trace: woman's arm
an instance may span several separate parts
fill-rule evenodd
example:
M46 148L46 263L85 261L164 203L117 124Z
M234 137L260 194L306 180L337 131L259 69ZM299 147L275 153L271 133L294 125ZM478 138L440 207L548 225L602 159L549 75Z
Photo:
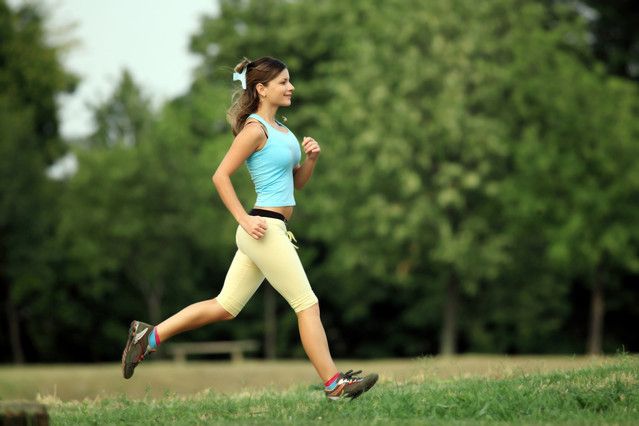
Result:
M311 137L304 137L302 144L305 153L307 157L303 164L294 169L294 185L296 189L302 189L311 177L318 158L321 151L319 144Z
M235 138L231 146L212 177L212 180L222 201L243 229L254 238L258 239L262 237L266 229L266 222L261 218L248 215L238 198L231 181L231 176L256 149L265 142L266 137L262 129L258 126L246 126Z

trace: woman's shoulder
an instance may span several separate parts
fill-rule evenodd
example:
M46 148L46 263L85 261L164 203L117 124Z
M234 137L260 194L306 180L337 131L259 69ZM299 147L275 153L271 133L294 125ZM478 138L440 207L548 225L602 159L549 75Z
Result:
M262 122L255 118L249 116L246 121L241 132L247 131L250 134L260 134L268 138L268 130L266 126Z
M268 135L266 131L258 121L253 120L251 121L247 120L242 129L236 137L236 140L242 144L248 145L255 151L261 151L264 146L265 146L268 139Z
M263 125L259 122L255 120L248 119L244 125L238 136L241 136L252 139L259 139L267 136L266 130Z
M255 113L251 113L247 118L247 123L249 119L250 120L254 120L259 122L266 126L268 126L268 122L262 117L259 114Z

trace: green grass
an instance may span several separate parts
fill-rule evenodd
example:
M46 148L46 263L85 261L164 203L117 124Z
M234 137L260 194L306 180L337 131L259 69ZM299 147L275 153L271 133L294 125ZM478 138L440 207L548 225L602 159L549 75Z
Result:
M106 424L306 424L312 423L385 425L392 424L558 424L639 424L639 358L628 356L621 356L608 363L580 369L547 373L528 373L502 378L479 377L446 379L436 379L421 377L400 382L382 381L368 393L353 401L330 402L326 400L318 386L290 388L284 391L264 390L226 394L208 391L189 396L168 395L158 398L131 399L125 396L70 402L50 401L49 410L53 425Z
M211 393L224 394L262 390L266 388L288 389L294 386L307 386L318 382L317 374L308 360L250 360L240 363L224 361L190 361L184 364L163 360L149 359L136 369L134 377L130 380L123 380L120 363L71 365L67 364L14 366L10 365L0 366L0 400L33 399L43 398L66 401L113 397L123 395L131 399L150 398L162 398L167 392L181 396L192 395L208 389ZM545 373L608 365L617 361L617 357L554 356L512 356L467 354L452 357L427 357L407 359L337 360L337 367L343 371L350 369L378 372L382 381L407 382L429 382L461 378L478 378L504 379L529 373Z

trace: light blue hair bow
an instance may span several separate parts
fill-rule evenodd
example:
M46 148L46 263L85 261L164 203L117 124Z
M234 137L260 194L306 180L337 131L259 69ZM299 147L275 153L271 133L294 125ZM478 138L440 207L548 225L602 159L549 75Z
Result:
M241 73L235 72L233 74L233 81L240 81L243 89L246 89L247 86L246 79L247 66L246 65Z

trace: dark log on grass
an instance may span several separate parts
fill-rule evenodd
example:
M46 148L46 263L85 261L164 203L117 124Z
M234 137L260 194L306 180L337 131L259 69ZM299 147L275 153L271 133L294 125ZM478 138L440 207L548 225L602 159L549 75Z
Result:
M39 403L23 401L0 401L0 426L20 426L24 425L35 426L49 426L49 417L45 405Z

